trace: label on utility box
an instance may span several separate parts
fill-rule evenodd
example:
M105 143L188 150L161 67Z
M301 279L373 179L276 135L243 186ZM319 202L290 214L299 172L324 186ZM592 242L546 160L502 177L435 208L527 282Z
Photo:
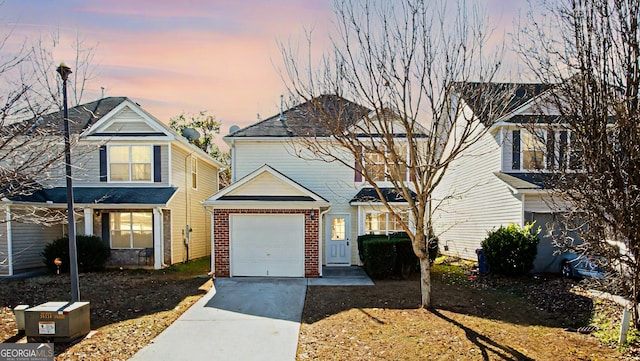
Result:
M55 322L49 321L42 321L40 322L39 323L39 334L44 335L55 335Z

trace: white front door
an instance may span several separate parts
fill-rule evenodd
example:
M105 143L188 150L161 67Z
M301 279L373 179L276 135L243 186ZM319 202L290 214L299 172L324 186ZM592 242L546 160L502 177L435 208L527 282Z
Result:
M328 215L326 225L326 261L327 265L340 265L349 266L351 263L350 227L350 216L347 214L343 215Z

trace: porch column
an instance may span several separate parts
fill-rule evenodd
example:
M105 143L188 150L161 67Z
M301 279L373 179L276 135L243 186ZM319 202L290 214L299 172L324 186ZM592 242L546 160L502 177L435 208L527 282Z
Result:
M83 209L84 217L84 230L86 235L93 235L93 209L89 208L85 208Z
M8 276L14 276L13 261L13 250L12 227L12 219L11 210L10 206L6 206L5 210L6 214L6 228L7 248Z
M162 246L163 242L162 237L162 228L163 224L162 219L162 212L157 208L153 208L153 236L154 258L154 269L160 269L162 266L163 251Z

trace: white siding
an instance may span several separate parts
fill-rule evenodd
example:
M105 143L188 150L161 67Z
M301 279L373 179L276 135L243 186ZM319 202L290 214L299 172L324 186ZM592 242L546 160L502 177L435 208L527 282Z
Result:
M440 247L444 252L444 247L448 246L448 251L444 253L470 259L476 259L475 249L480 248L481 242L493 228L512 223L521 224L523 217L521 200L510 192L504 183L497 179L493 173L501 170L501 139L500 132L486 133L479 141L467 149L461 157L453 163L447 171L442 182L436 190L433 197L434 217L434 229L440 241ZM511 145L505 142L505 148Z
M308 160L298 157L290 144L283 140L265 141L247 141L235 139L234 179L237 180L262 166L266 164L319 195L328 200L331 204L330 214L349 214L351 218L351 232L352 264L358 264L357 243L357 207L353 207L348 203L357 193L363 183L354 183L354 170L337 162L326 162L318 160ZM326 243L321 238L321 248Z

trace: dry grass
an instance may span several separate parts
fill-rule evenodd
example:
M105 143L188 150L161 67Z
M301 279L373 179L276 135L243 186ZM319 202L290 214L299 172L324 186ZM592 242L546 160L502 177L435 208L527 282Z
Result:
M198 274L206 274L208 263L206 259L187 266L180 266L159 271L141 270L120 270L98 273L81 274L80 281L81 300L90 302L92 330L97 331L92 336L72 345L55 344L56 360L127 360L159 334L211 288L211 281L193 277ZM18 332L11 308L19 304L37 305L49 301L68 301L70 297L70 283L68 275L46 276L23 280L0 282L0 318L2 322L0 329L0 342L25 342L24 334Z
M596 310L593 302L578 294L568 292L574 282L555 279L540 281L529 281L532 293L514 285L523 283L512 279L512 287L497 287L479 281L467 281L458 275L447 272L438 274L437 269L433 277L433 311L419 308L419 279L378 281L374 287L312 287L308 289L298 347L297 360L334 360L605 360L634 359L604 344L594 336L568 332L565 328L578 326L590 320Z

